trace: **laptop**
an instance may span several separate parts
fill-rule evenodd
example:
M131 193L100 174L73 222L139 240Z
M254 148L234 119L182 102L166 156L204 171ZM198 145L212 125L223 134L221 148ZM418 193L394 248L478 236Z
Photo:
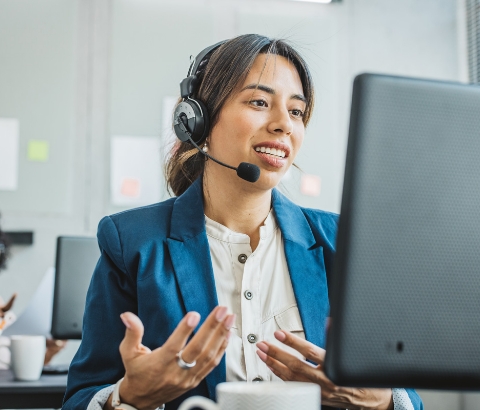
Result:
M325 371L337 385L371 387L408 387L434 389L477 389L480 385L480 86L381 75L363 74L354 80L348 147L336 253L331 288L331 322L327 337Z
M56 339L82 339L82 332L83 316L84 312L87 292L94 269L100 256L100 252L96 238L92 237L83 237L61 236L57 238L56 265L51 335Z

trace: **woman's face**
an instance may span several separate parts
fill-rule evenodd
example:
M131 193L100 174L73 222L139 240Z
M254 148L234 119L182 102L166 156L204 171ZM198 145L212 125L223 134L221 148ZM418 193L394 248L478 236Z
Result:
M259 166L261 171L259 180L253 184L246 182L261 190L270 189L277 185L294 160L303 141L305 128L302 117L306 107L301 80L295 66L283 56L260 54L256 59L244 83L239 85L233 96L225 103L220 112L218 121L212 130L209 139L209 154L230 165L237 166L242 162L248 162ZM207 169L214 166L216 172L231 173L233 177L238 178L233 172L220 167L212 161L207 161Z

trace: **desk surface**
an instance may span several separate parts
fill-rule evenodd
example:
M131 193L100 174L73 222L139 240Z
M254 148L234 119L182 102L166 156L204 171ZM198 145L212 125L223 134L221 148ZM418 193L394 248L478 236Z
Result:
M67 382L67 375L42 375L38 381L34 381L28 382L15 380L11 370L0 370L0 408L13 408L17 409L34 408L61 408Z

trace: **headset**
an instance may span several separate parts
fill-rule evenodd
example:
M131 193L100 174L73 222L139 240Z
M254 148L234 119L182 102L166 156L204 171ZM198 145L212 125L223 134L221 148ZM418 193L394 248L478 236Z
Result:
M200 80L197 75L200 69L204 69L214 51L227 41L224 40L206 48L199 53L191 63L187 76L180 82L180 90L182 101L175 107L174 114L174 132L181 141L191 143L190 138L198 145L208 136L210 122L206 106L202 101L192 98L192 96L197 90L200 85Z
M187 142L191 144L201 153L215 162L223 166L236 171L238 176L243 179L250 182L256 182L260 176L260 171L259 167L251 163L243 162L236 167L226 164L216 159L200 148L199 144L203 142L209 134L210 124L207 108L203 102L192 97L200 85L199 72L207 66L210 56L221 46L228 40L224 40L206 48L199 53L191 63L187 76L180 82L180 90L182 101L176 105L173 116L173 123L176 136L183 142Z

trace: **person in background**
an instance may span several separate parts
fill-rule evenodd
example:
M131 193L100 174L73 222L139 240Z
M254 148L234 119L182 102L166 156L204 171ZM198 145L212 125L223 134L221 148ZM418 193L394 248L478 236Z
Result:
M11 311L17 294L15 292L5 304L4 300L0 297L0 335L2 334L3 328L10 324L6 319L8 315L9 320L13 322L15 318ZM10 254L10 240L0 226L0 271L6 269L7 265L6 264ZM66 344L66 340L58 340L47 338L46 345L46 350L44 364L49 364L53 357L64 348ZM9 345L8 341L3 341L0 345Z
M9 256L10 252L9 253L10 242L7 236L0 226L0 271L6 269L7 266L6 263ZM11 309L13 305L14 301L16 297L16 294L13 294L9 300L6 304L0 296L0 322ZM0 330L2 330L2 325L0 325Z

